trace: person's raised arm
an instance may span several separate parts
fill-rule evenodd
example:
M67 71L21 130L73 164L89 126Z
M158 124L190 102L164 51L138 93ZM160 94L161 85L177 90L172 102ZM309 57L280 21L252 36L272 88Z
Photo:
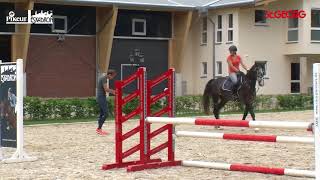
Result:
M247 71L248 71L248 70L247 66L243 63L242 58L240 58L240 63L243 68Z

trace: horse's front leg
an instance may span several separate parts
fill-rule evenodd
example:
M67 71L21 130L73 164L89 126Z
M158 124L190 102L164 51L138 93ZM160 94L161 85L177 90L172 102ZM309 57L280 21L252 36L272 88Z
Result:
M242 120L245 120L248 114L249 110L248 109L248 105L245 105L245 109L243 115Z
M253 121L255 121L255 116L254 109L252 104L250 104L249 109L249 111Z

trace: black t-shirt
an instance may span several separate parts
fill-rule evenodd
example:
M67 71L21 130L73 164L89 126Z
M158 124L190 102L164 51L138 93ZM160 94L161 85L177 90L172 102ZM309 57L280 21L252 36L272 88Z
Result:
M105 76L101 76L98 80L97 95L98 96L106 96L106 93L104 88L104 84L108 84L109 79Z

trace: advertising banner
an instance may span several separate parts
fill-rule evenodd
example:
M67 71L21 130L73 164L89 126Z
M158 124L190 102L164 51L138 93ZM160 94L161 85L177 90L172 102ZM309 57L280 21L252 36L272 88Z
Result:
M17 68L16 63L4 63L0 65L1 72L0 77L1 77L0 86L0 122L1 129L0 127L1 145L3 147L16 147L17 141L16 130L17 132L16 109L16 72Z

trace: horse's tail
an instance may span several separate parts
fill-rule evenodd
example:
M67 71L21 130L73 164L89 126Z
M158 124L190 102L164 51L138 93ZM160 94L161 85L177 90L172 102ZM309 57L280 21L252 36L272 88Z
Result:
M212 83L214 80L215 79L211 79L206 85L202 98L202 103L204 110L205 114L209 114L210 108L209 109L210 103L210 94L212 91Z

